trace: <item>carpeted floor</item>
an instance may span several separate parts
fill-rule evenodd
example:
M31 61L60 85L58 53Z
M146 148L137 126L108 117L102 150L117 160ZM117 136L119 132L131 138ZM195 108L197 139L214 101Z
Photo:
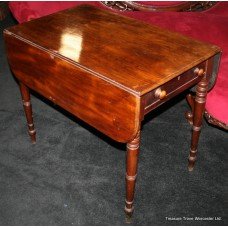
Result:
M37 143L32 145L27 134L27 128L18 86L10 71L5 54L2 33L2 29L16 23L10 15L0 23L1 27L0 42L0 181L0 225L125 225L124 205L125 191L125 146L112 141L56 106L35 94L32 97L34 120L37 132ZM142 133L142 141L135 201L135 212L130 225L227 225L227 184L227 155L228 149L227 132L211 127L205 122L200 140L198 160L194 171L190 174L187 169L187 162L190 140L190 127L183 116L188 107L182 95L167 105L146 117ZM206 218L211 220L197 220ZM173 217L177 220L169 220Z

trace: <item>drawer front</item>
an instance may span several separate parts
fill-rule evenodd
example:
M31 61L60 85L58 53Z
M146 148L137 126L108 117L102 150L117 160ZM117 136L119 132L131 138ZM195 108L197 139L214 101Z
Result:
M171 98L190 87L197 83L199 81L200 81L206 70L206 62L203 62L190 70L180 75L168 82L163 85L144 95L143 99L144 109L144 115L162 104Z

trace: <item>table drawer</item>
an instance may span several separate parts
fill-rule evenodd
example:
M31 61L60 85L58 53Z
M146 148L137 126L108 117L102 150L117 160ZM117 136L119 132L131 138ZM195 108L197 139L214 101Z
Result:
M197 83L201 79L203 75L206 70L206 62L203 62L190 70L180 75L161 86L148 93L144 95L143 99L144 107L144 114L146 114L163 103L165 102L179 93L183 91Z

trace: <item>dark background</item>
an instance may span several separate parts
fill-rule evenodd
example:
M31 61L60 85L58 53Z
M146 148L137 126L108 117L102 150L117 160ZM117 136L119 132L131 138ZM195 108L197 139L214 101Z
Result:
M29 138L19 90L7 63L2 34L3 29L16 23L9 14L6 19L0 22L1 27L0 38L0 177L0 225L125 225L124 203L125 193L125 145L114 142L90 127L38 95L33 94L32 99L35 126L37 131L37 144L31 145ZM189 151L191 128L183 116L188 107L183 94L147 116L144 122L142 133L142 139L135 199L135 212L130 225L227 225L227 156L228 148L226 132L208 125L205 121L200 140L198 159L194 171L189 173L187 169L187 159ZM221 217L221 220L203 221L185 221L183 217ZM169 221L165 217L181 217L182 221Z

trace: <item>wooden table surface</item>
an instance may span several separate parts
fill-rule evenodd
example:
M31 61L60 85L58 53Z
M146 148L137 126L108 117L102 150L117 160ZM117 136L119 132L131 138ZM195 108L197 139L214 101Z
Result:
M129 18L117 15L85 5L70 9L13 27L7 30L20 39L26 40L36 46L62 58L66 58L74 64L80 65L81 67L93 72L93 74L103 78L111 83L121 87L128 91L137 95L142 95L161 85L192 67L207 59L219 50L218 47L206 44L176 33Z

